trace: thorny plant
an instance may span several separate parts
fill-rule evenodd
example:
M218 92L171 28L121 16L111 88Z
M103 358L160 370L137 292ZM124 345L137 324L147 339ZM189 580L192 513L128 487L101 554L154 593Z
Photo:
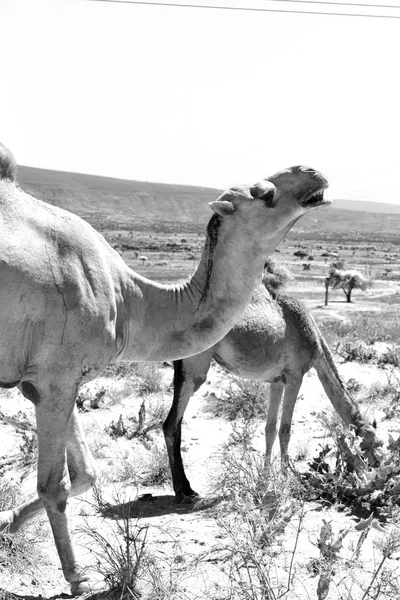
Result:
M279 579L270 574L276 571L276 557L282 554L281 539L287 526L295 519L298 523L295 534L295 547L291 558L294 557L304 514L304 505L298 500L293 498L291 487L295 482L289 477L274 472L272 468L266 470L263 457L251 446L247 433L241 437L242 445L237 442L237 425L232 436L223 448L220 458L220 469L216 476L213 487L215 493L222 494L226 500L217 512L217 522L223 533L224 545L216 544L211 555L227 578L227 591L229 599L266 599L270 600L282 597L289 591L294 576L293 563L290 559L284 576L281 570ZM245 421L244 428L248 427Z
M99 409L104 401L104 397L108 391L104 386L96 390L93 390L86 388L79 390L76 400L76 406L80 412L87 412L91 410L95 410Z
M383 528L371 514L367 519L341 530L335 534L331 522L323 521L317 545L320 551L320 558L309 561L308 570L314 576L319 576L317 590L318 600L323 600L327 598L332 582L337 588L343 598L343 589L347 590L347 598L353 600L355 591L351 591L355 586L358 599L363 600L370 598L398 599L400 576L391 565L385 570L384 565L400 551L400 531L398 514L391 522L387 528ZM372 541L381 556L379 561L375 566L369 581L360 582L358 572L363 572L363 565L360 557L362 548L370 532L375 529L379 531L381 535ZM342 553L344 540L348 534L356 534L359 538L348 545L347 553Z
M155 528L166 537L171 549L167 554L159 550L155 553L149 551L149 541L150 525L143 523L141 517L130 517L130 502L125 502L117 492L114 496L112 505L105 500L97 487L94 491L94 509L105 518L100 528L94 528L88 524L80 530L83 539L90 537L91 551L95 559L94 571L102 576L109 590L100 596L105 599L126 600L144 598L148 600L176 600L188 598L181 586L181 581L190 576L195 565L188 554L184 555L177 541L163 529ZM111 516L112 521L106 517Z
M331 420L324 412L318 415L320 421L328 430L332 437L332 444L323 446L318 456L309 463L309 471L297 474L299 479L304 485L303 492L309 500L324 500L334 504L345 505L356 515L363 517L373 512L375 516L382 520L388 520L399 503L400 481L400 438L395 440L389 436L389 444L386 452L382 451L379 467L370 468L365 460L361 447L362 439L357 436L352 428L347 428L338 420Z
M158 398L152 401L147 398L143 399L137 417L131 417L123 418L122 413L117 421L112 421L105 429L110 436L115 438L122 437L129 439L137 438L143 442L152 440L150 432L154 430L161 430L164 421L167 415L167 409L162 399Z
M5 530L0 532L0 571L2 574L0 584L4 582L7 573L14 574L29 573L33 583L40 586L40 582L35 573L35 566L42 558L39 541L43 536L43 519L39 518L34 520L25 526L23 530L17 532L11 535ZM5 477L0 477L0 512L4 510L8 510L21 503L24 499L21 494L21 487L19 483ZM7 596L7 593L0 589L0 598L12 598L12 595Z
M139 519L132 521L129 517L129 503L126 511L120 511L118 520L108 521L104 520L101 528L95 528L88 525L79 529L85 540L85 545L90 547L95 564L90 569L101 575L114 597L123 600L138 600L141 596L137 588L139 577L145 556L148 526L141 526ZM104 501L97 487L95 491L95 498L98 512L104 513L110 505ZM123 505L117 498L119 504Z
M235 600L277 600L281 598L296 598L303 577L296 553L306 513L302 487L290 472L285 476L271 468L266 474L262 457L250 445L246 435L242 446L228 442L223 449L221 457L221 471L215 482L214 489L228 499L217 513L217 522L223 533L223 541L215 545L210 555L227 578L224 599ZM390 512L397 515L389 519L390 526L383 529L373 513L356 525L352 524L336 532L333 524L324 518L316 544L319 550L320 556L309 561L307 568L312 577L318 577L316 592L318 600L327 599L331 586L335 585L340 598L351 600L365 600L380 597L398 599L394 591L399 591L399 576L395 576L391 564L385 572L385 566L400 549L399 509L395 508ZM329 470L324 473L330 486L334 486L335 477L342 476L350 461L352 468L346 473L355 477L358 486L368 484L362 473L354 470L355 458L348 455L353 453L362 460L358 437L353 435L344 444L342 432L338 426L336 442L342 446L339 471ZM376 565L369 581L365 581L361 551L369 533L372 529L379 530L380 538L375 544L382 557ZM294 541L289 552L280 542L290 529ZM345 550L343 542L350 533L352 537ZM394 450L398 452L400 444L393 442Z
M4 467L11 464L22 467L26 470L30 470L37 462L37 440L36 427L26 413L20 411L14 415L9 416L0 411L0 421L7 424L11 425L22 438L20 444L19 451L17 454L7 458L0 462L0 472L3 466Z
M385 414L385 418L389 420L398 417L400 414L400 378L395 369L386 371L386 383L375 383L370 389L370 393L369 393L371 400L379 400L379 405Z

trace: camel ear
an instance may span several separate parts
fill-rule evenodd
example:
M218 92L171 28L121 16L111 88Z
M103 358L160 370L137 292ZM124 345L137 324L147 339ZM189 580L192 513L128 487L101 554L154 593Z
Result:
M256 199L262 199L266 203L268 207L274 207L274 199L276 192L276 188L274 184L267 180L262 180L250 188L250 192L252 197Z
M234 205L230 201L226 200L222 200L223 195L216 200L209 203L210 207L218 214L223 217L232 215L235 211Z

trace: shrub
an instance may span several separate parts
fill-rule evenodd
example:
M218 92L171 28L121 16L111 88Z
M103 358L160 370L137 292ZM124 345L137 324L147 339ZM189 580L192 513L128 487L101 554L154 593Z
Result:
M253 600L285 597L291 586L295 577L292 560L288 567L283 555L282 536L288 524L293 524L294 517L298 517L293 552L294 557L304 513L301 502L293 498L292 482L293 478L276 474L271 469L266 473L264 467L264 457L253 449L245 442L239 447L229 442L223 446L219 470L216 475L213 491L224 496L226 502L216 509L217 522L222 532L223 543L217 543L210 553L212 559L229 580L229 595L223 597L236 600ZM276 578L276 568L279 563L280 578Z
M389 313L385 319L381 318L378 320L375 313L368 313L352 318L352 321L326 320L319 323L321 331L329 344L332 345L348 337L350 341L361 340L365 343L371 345L377 342L382 342L395 343L400 341L400 323L394 316Z
M81 412L87 412L92 409L94 410L99 409L103 401L104 397L107 392L106 388L103 387L97 390L92 390L88 388L84 388L83 390L79 390L76 400L77 409Z
M380 462L379 466L369 470L361 449L362 439L354 434L354 429L347 429L335 416L333 420L322 413L318 415L321 423L325 426L331 435L332 444L323 446L318 456L309 463L309 470L304 473L298 473L299 480L304 484L303 497L308 500L324 500L343 508L345 507L359 517L365 518L373 514L378 518L385 520L389 519L398 512L397 503L398 499L400 467L400 440L390 440L387 452L381 451Z
M155 445L148 454L144 455L141 465L142 474L140 478L141 485L146 487L159 486L171 481L170 467L167 453L165 449L161 450Z
M142 401L137 418L130 416L123 418L122 413L116 422L113 420L109 425L105 427L106 432L113 438L126 437L127 439L138 438L143 441L146 440L151 440L149 433L154 430L161 430L163 424L168 413L168 408L163 401L162 397L148 398Z
M20 411L14 415L10 416L6 416L0 410L0 420L6 421L10 425L14 427L22 439L19 448L20 449L19 453L12 457L11 461L28 468L36 465L38 452L37 447L37 435L35 425L29 416L24 412ZM5 462L8 464L9 460Z
M378 365L381 366L389 365L395 367L400 367L400 363L399 348L388 348L383 354L379 355L378 360Z
M91 525L80 529L81 536L89 538L89 543L91 550L91 554L94 558L95 566L91 568L101 574L109 588L106 597L111 598L117 598L121 600L138 600L142 597L137 587L147 554L146 544L149 525L141 525L140 520L133 521L129 514L129 503L126 503L127 508L119 516L118 520L109 521L105 520L101 529L94 529ZM97 491L97 507L100 514L104 509L105 503ZM122 505L121 501L117 499L118 503Z
M140 380L138 386L138 390L140 395L146 395L154 393L160 392L162 388L162 373L157 364L153 363L142 363L142 368L139 376Z
M234 377L225 393L220 397L213 396L209 406L212 412L222 416L231 421L241 418L248 420L258 418L266 418L269 396L269 385L263 382L243 379Z
M360 341L354 343L350 341L346 341L338 346L337 351L342 358L346 361L357 361L363 363L368 363L373 361L377 359L377 352L373 348L366 344Z
M386 377L387 379L385 383L375 383L370 389L370 396L371 400L379 400L379 406L385 414L386 419L396 418L400 416L400 379L394 370L386 373Z

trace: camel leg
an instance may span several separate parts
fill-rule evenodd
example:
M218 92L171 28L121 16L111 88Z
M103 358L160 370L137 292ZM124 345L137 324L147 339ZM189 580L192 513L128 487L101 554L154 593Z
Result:
M73 549L66 511L67 502L71 487L69 468L71 469L75 483L75 492L80 493L89 486L94 476L91 466L91 456L86 454L87 447L77 420L74 406L77 388L68 386L63 389L58 385L49 385L49 390L38 391L35 403L38 441L38 482L37 487L39 499L27 503L16 509L16 526L10 528L15 531L24 522L45 508L51 527L65 578L71 585L71 591L74 596L90 590L85 582L89 579L78 570ZM81 472L82 467L89 472L83 476ZM68 465L67 458L67 449L70 456Z
M279 435L281 452L281 460L283 465L287 465L288 461L288 449L290 438L293 414L295 405L302 382L302 377L288 377L285 387L284 399L282 411Z
M76 406L75 406L71 419L67 444L67 460L69 475L71 483L70 497L78 496L88 490L94 483L96 477L93 457L86 443L78 418ZM30 520L46 510L41 499L37 498L36 499L26 502L12 510L6 511L0 513L0 532L5 531L10 534L16 533L24 523Z
M270 383L270 399L267 418L267 421L265 429L266 447L265 460L265 467L268 468L271 462L272 450L277 434L277 419L285 385L280 380L279 382Z
M198 494L192 489L189 481L185 473L181 455L181 427L183 416L191 396L199 389L206 379L212 356L212 349L197 356L181 360L174 361L174 391L173 404L165 421L163 426L164 434L170 465L174 490L177 502L181 502L192 499Z

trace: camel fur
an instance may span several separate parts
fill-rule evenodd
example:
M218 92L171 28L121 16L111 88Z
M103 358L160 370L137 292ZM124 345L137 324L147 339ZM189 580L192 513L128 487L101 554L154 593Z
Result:
M65 578L70 583L73 595L84 593L91 587L75 559L66 512L68 496L75 496L89 489L95 479L93 459L78 421L75 401L79 385L95 378L110 362L176 360L202 352L219 341L234 325L250 300L252 291L258 283L264 262L294 223L309 210L329 203L322 198L327 182L323 175L307 167L291 167L253 185L242 185L229 189L209 205L215 213L208 224L204 250L197 270L189 280L179 285L161 285L134 273L96 230L77 216L38 200L23 192L16 184L16 163L10 151L0 144L0 386L6 388L16 386L35 406L38 441L38 498L13 509L0 513L0 529L13 533L26 521L45 508L50 522Z

